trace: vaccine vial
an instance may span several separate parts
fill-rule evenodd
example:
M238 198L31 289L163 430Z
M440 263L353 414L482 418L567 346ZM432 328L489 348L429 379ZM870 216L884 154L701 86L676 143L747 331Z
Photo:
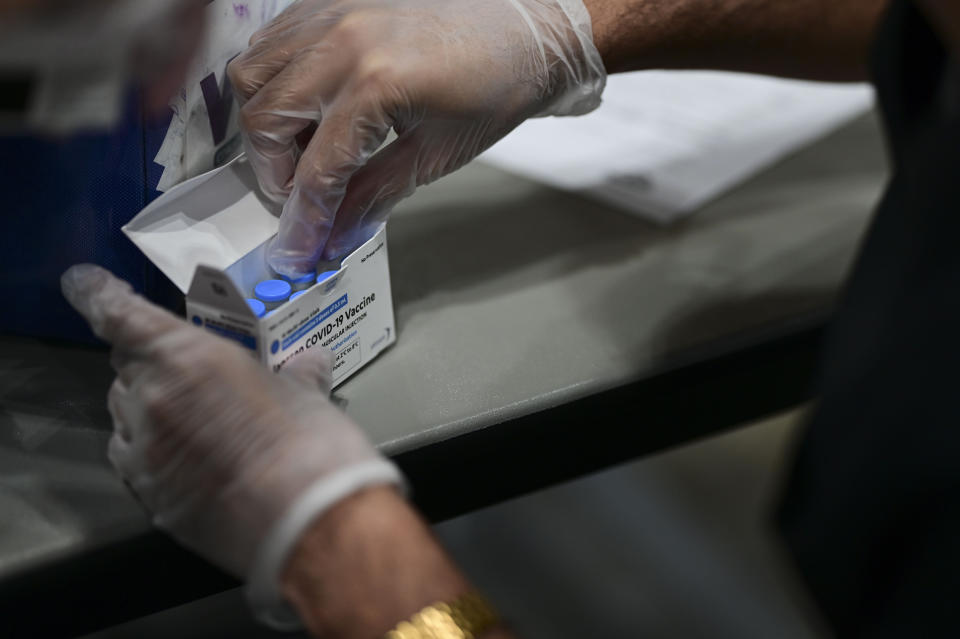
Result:
M320 273L316 275L316 283L318 284L324 281L339 272L335 270L331 270L329 271L325 271Z
M309 273L295 278L293 278L286 276L282 276L283 280L289 283L294 291L304 291L315 283L315 273Z
M264 304L260 301L256 299L246 299L247 304L253 312L256 317L259 318L263 317L266 313L266 309Z
M288 299L292 291L291 283L278 279L271 279L259 282L254 289L255 297L263 303L268 310L272 310L278 307Z
M303 295L307 292L306 290L302 290L292 294L289 299L289 301L292 301ZM313 276L311 276L311 279L313 279Z

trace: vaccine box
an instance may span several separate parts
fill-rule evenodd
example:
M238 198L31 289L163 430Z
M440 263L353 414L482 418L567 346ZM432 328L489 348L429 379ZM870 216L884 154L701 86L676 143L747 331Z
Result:
M225 166L182 183L151 203L123 227L123 231L164 274L186 295L186 312L188 321L240 344L276 372L295 357L314 348L328 348L335 354L334 385L341 384L396 341L389 271L385 225L364 244L337 263L327 265L325 279L304 289L304 293L259 318L248 303L258 282L276 278L266 264L266 248L278 229L279 207L260 194L255 177L244 156Z

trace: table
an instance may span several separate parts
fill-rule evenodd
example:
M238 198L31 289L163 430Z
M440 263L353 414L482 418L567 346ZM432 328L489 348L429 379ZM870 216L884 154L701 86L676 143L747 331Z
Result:
M884 181L887 171L875 115L860 119L727 194L685 222L663 228L577 195L560 192L477 163L419 192L397 210L387 230L399 342L335 393L346 410L408 474L416 503L434 522L724 429L810 398L821 336ZM235 586L236 582L151 529L148 519L110 469L104 452L110 426L103 400L112 377L103 350L7 336L0 338L0 615L3 636L73 636Z

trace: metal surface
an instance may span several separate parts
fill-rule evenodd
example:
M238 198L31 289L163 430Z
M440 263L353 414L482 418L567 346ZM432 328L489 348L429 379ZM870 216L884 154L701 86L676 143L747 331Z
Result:
M400 342L336 392L347 410L410 475L418 503L437 519L691 439L807 397L821 331L881 188L886 170L875 119L866 117L731 192L685 223L661 229L595 202L553 190L476 164L418 193L398 210L389 227L391 266ZM221 589L231 581L150 529L148 519L110 471L104 453L110 422L102 403L111 378L105 352L0 337L0 613L14 632L41 629L64 637ZM28 616L54 606L59 615Z

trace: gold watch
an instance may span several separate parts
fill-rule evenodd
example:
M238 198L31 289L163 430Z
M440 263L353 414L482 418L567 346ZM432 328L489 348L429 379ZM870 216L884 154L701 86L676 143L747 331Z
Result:
M497 614L486 600L477 593L468 593L449 603L436 603L423 609L408 620L400 623L385 635L384 639L474 639L496 626L500 622Z

